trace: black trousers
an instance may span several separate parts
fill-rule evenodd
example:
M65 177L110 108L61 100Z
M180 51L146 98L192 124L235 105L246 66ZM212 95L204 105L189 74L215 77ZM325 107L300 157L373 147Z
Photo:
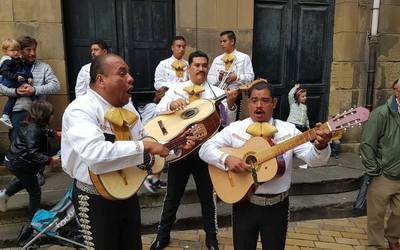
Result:
M216 219L216 210L213 195L213 190L211 180L208 171L207 164L200 159L197 152L195 152L187 156L183 159L173 163L169 163L167 193L164 202L160 225L159 225L157 238L161 240L169 240L172 226L176 219L176 214L186 187L190 175L193 175L201 205L203 223L207 241L216 241L217 226Z
M75 186L73 192L73 204L81 226L84 237L84 242L90 249L103 250L117 249L126 250L142 250L140 209L137 194L125 200L109 200L105 199L99 195L90 194L79 189Z
M6 194L10 197L14 195L20 191L26 189L29 195L29 205L28 209L30 218L34 217L33 216L39 208L41 199L41 189L37 179L36 172L28 172L21 170L15 170L8 168L9 161L5 161L6 166L9 170L11 172L17 177L13 179L6 185L5 191L6 189Z
M261 238L262 248L270 250L284 250L288 223L288 219L289 199L287 198L283 201L271 206L261 206L255 205L247 201L240 203L234 204L232 214L233 235L234 249L237 250L252 250L257 248L258 235L260 234Z
M21 122L24 121L28 113L28 112L24 110L25 111L17 111L11 112L11 117L10 115L11 122L13 126L14 127L9 130L9 138L11 142L16 138L17 134L17 132L19 129Z

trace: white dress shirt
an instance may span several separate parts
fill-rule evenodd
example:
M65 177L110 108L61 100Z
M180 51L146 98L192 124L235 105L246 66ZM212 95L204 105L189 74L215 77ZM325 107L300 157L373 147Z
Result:
M202 160L223 170L227 170L225 164L225 160L228 155L219 150L219 148L226 147L230 147L237 148L242 146L252 136L245 131L249 125L253 123L251 117L244 120L232 123L207 141L200 147L199 155ZM255 193L260 194L276 194L284 192L290 188L291 180L293 154L304 161L310 166L319 166L327 163L330 156L330 146L322 150L317 150L312 143L307 142L292 149L283 154L286 167L285 173L281 177L276 177L269 181L264 183L258 187ZM287 139L302 133L296 129L294 124L271 118L269 123L275 126L278 130L274 137L275 144Z
M238 51L236 49L232 52L236 58L232 65L232 70L237 76L237 80L229 84L228 87L229 89L233 89L238 87L243 84L250 82L254 80L254 74L252 64L249 56L243 53ZM215 58L209 71L207 77L207 81L213 85L218 85L219 81L219 71L224 70L225 72L225 65L222 59L224 57L225 53Z
M178 85L173 86L166 92L164 96L160 101L156 108L158 112L170 111L170 103L180 98L189 101L189 94L183 89L194 84L190 80ZM206 82L202 84L205 90L200 95L200 99L215 99L219 97L226 93L221 89L217 87L213 86ZM224 105L227 117L226 125L234 121L236 117L236 107L231 111L227 106L226 99L222 101L223 106Z
M68 105L64 113L62 120L61 155L62 167L67 174L76 179L87 184L92 184L88 171L88 168L96 174L101 174L122 169L143 163L143 144L140 140L144 135L144 130L140 118L130 129L132 141L116 141L113 143L105 140L104 134L114 134L108 121L104 119L104 115L112 106L93 90L89 89L86 95L76 99ZM124 106L124 108L133 112L139 117L139 115L131 103Z
M78 74L75 87L75 94L76 98L85 94L89 88L90 78L90 71L91 63L82 66L82 67Z
M184 69L183 75L182 77L178 77L177 78L176 73L175 69L170 65L176 60L178 60L173 56L171 56L171 57L161 61L156 68L155 72L155 76L154 87L157 90L164 86L169 88L175 84L180 82L184 82L188 80L187 66ZM188 65L188 62L182 59L186 64Z

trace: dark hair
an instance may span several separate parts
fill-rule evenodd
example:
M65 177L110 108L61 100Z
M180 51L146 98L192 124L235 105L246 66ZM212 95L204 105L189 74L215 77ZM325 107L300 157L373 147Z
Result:
M202 51L198 50L193 52L189 55L188 61L189 65L191 65L193 60L193 58L198 57L203 57L207 59L207 63L209 60L209 59L206 53Z
M274 98L276 97L274 92L273 90L273 86L271 84L264 81L262 81L254 85L249 89L248 94L248 98L250 98L253 91L255 90L259 90L268 89L270 92L271 97Z
M400 79L398 79L394 81L392 85L392 89L395 89L397 84L399 84L399 86L396 87L400 87L400 83Z
M93 45L97 45L102 49L104 49L108 51L109 49L108 45L107 44L104 40L97 40L93 41L90 45L90 47Z
M234 32L230 30L226 30L228 31L224 31L220 33L220 37L223 37L221 36L227 35L227 36L230 40L234 40L234 46L236 43L236 36Z
M302 93L306 93L307 91L306 89L299 87L299 89L298 87L293 95L294 98L296 103L299 103L299 97Z
M107 58L111 57L115 57L119 58L121 57L115 54L110 53L108 54L102 55L95 58L94 59L91 64L90 69L90 86L93 86L96 81L96 76L99 74L104 74L105 70L105 66L107 65L106 60L107 62Z
M40 100L33 102L33 103L28 113L26 120L29 123L36 123L38 127L45 127L49 124L51 115L53 115L54 111L54 108L52 104L44 100Z
M186 44L186 41L184 37L182 36L175 36L171 42L171 46L174 45L175 41L176 41L180 40L185 42Z
M35 48L37 47L37 43L36 39L33 38L29 36L23 36L18 39L18 41L21 47L21 50L25 49L23 48L31 47L35 47Z

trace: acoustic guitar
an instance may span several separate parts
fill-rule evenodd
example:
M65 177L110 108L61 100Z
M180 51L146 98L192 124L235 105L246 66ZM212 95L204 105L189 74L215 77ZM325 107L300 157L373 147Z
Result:
M96 189L105 199L114 200L121 200L129 198L136 193L147 176L148 175L161 172L165 163L165 158L161 157L158 155L151 155L145 152L144 157L144 163L138 166L132 166L120 170L97 175L89 170L90 177ZM205 137L207 137L207 131L204 125L200 124L196 124L191 127L187 133L186 132L164 144L169 150L177 150L182 145L186 144L186 136L191 135L197 140L201 140ZM145 137L142 141L151 141L158 142L154 137Z
M181 156L170 161L172 162L176 161L184 157L196 149L205 141L217 132L221 124L220 118L216 107L219 102L226 98L226 93L213 100L209 99L199 99L192 102L183 109L171 112L164 112L159 115L148 122L144 127L147 133L149 134L157 140L161 142L168 142L173 139L180 136L187 128L194 124L203 124L207 131L207 136L201 141L197 141L194 147L189 150L183 150ZM254 85L260 82L268 82L264 79L258 79L250 83L244 84L237 88L240 91L245 91L250 89Z
M240 148L228 148L230 147L221 148L220 150L234 156L241 158L247 163L251 165L251 170L247 172L237 173L230 171L224 171L215 166L211 165L208 167L211 179L215 190L220 199L229 204L238 202L244 198L248 192L254 189L253 187L268 181L276 177L280 170L278 166L276 158L285 152L297 146L316 138L316 127L303 133L272 146L267 140L261 137L254 137L250 139ZM359 107L345 112L329 120L320 126L331 131L344 130L345 128L352 127L367 120L369 115L368 108Z

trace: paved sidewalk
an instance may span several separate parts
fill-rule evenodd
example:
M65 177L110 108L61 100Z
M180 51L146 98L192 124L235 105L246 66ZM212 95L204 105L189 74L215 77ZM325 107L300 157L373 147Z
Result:
M332 219L301 221L303 222L293 222L289 223L288 233L286 243L286 250L326 249L344 250L349 249L358 249L356 250L366 249L367 242L366 221L366 217L360 217L356 218ZM165 250L190 249L207 249L205 245L205 235L203 230L188 230L186 231L174 231L171 235L171 241L170 246ZM232 235L232 228L220 228L218 236L221 250L233 250ZM144 235L143 238L144 249L148 249L155 235ZM259 241L258 249L262 249Z
M345 250L349 249L356 250L366 249L367 241L366 226L366 217L360 217L356 218L332 219L301 221L303 222L293 222L289 223L288 233L285 250L331 249L338 250ZM187 249L206 250L205 241L205 235L203 230L186 230L184 231L173 231L171 235L171 241L170 246L165 250L178 250ZM232 237L232 228L220 228L218 237L220 245L220 250L233 250ZM148 250L151 243L156 234L149 234L142 237L144 246L143 249ZM55 250L70 250L70 248L55 246L45 246L40 249ZM259 242L258 249L261 249L261 245ZM8 248L11 249L18 249L16 248Z

